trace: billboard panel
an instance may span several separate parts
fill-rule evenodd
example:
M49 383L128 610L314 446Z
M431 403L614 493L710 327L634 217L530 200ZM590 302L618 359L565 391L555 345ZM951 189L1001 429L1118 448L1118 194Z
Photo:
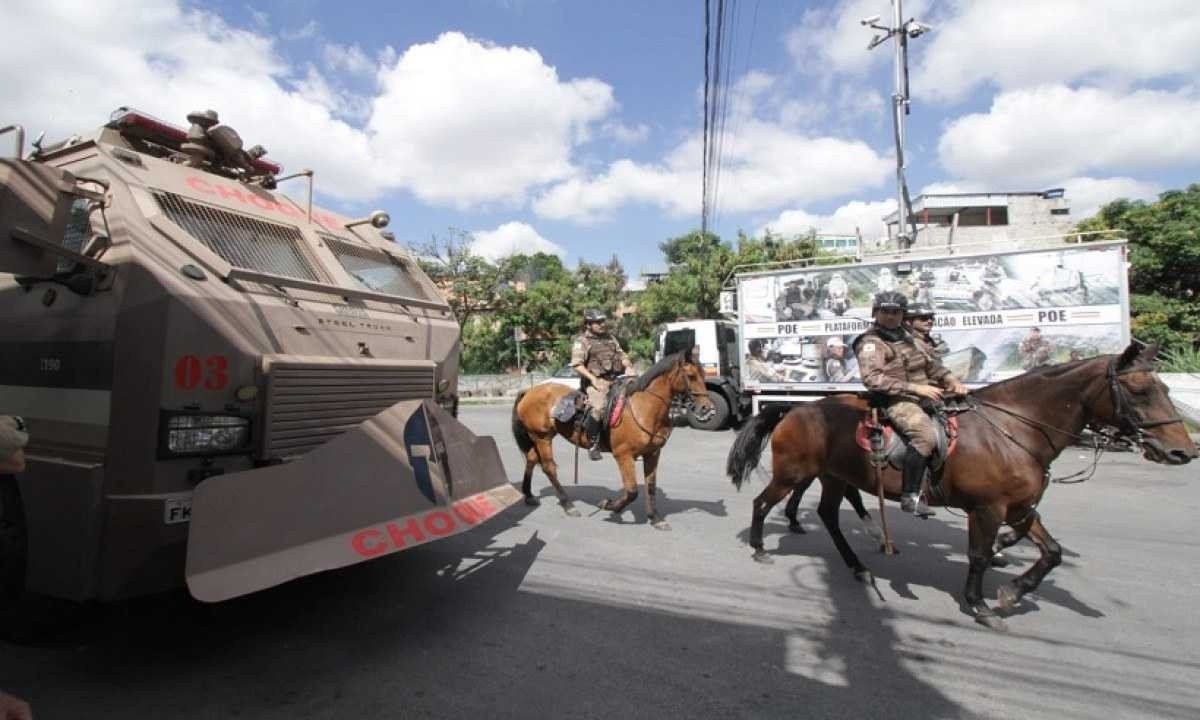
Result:
M801 382L817 385L848 384L860 389L857 365L849 346L854 338L869 326L872 296L883 290L898 290L914 302L933 306L937 314L935 331L950 347L943 361L961 378L970 383L984 383L1006 378L1040 365L1120 351L1128 342L1124 244L1108 244L1060 249L923 259L886 263L816 268L738 278L742 328L744 388L787 387Z

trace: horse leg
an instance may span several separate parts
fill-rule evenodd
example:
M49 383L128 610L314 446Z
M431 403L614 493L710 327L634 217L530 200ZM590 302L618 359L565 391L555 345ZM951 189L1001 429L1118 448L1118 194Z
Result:
M999 588L997 598L999 607L1006 611L1011 610L1025 594L1037 588L1045 576L1062 562L1062 554L1061 547L1047 531L1036 512L1032 512L1027 524L1027 534L1042 554L1039 560L1028 570L1010 583Z
M536 447L531 447L526 453L526 463L523 476L522 485L522 491L524 498L524 503L529 506L540 506L540 501L532 494L532 477L535 466L539 465L539 460Z
M643 472L646 488L646 506L648 522L657 530L671 530L670 525L663 519L658 516L656 509L656 474L660 451L655 452L643 456Z
M818 508L818 514L844 561L858 579L865 581L871 581L870 573L854 552L840 529L839 516L839 509L845 494L846 482L827 477L822 477L822 493Z
M638 497L637 484L637 473L634 459L631 455L623 454L618 456L613 454L617 463L622 477L623 493L620 499L606 498L599 504L600 509L608 510L618 515L631 503Z
M560 505L568 516L579 517L580 513L575 507L559 481L557 473L557 465L553 457L552 436L548 438L539 438L535 440L535 450L541 461L541 467L553 486L558 498Z
M798 534L805 534L805 530L798 521L798 508L804 494L816 478L808 478L800 482L791 493L785 508L785 515L789 521L789 530Z
M866 532L879 544L883 544L883 534L880 528L866 509L860 492L858 488L847 483L845 486L844 496L851 504Z
M999 534L993 546L993 555L990 561L992 567L1007 567L1011 562L1008 557L1003 551L1008 548L1016 544L1025 537L1029 527L1027 525L1024 530L1011 529Z
M989 566L994 542L1002 521L1003 513L992 507L984 506L970 511L968 521L969 547L968 551L969 567L964 596L968 608L978 622L994 630L1002 631L1007 629L1005 624L983 600L982 579Z
M753 512L749 543L755 551L752 558L758 562L770 565L773 561L763 548L763 524L771 509L791 491L793 487L787 480L781 481L780 476L775 476L767 487L755 499L753 503Z

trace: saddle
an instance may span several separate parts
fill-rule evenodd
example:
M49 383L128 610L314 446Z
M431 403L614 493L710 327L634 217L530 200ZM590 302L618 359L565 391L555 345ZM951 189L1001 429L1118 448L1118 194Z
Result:
M879 409L884 406L883 399L873 394L869 399L871 410L856 426L855 437L857 445L872 455L872 460L881 465L885 464L900 470L907 452L908 443L901 433L895 431L890 422ZM922 405L932 416L938 443L930 460L930 467L934 480L939 476L941 468L956 448L958 435L958 422L957 415L973 408L972 403L952 400L945 404L939 404L928 407Z
M607 420L602 429L601 448L608 448L608 431L620 424L623 413L632 385L636 378L623 376L613 380L605 398L603 415ZM582 425L589 410L586 393L579 391L571 391L557 401L551 411L551 417L561 423Z

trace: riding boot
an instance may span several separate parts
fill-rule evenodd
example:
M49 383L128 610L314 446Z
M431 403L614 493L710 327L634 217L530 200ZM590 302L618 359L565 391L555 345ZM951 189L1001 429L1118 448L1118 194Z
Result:
M601 433L601 421L597 419L589 413L586 425L586 430L591 442L588 452L589 459L594 461L602 459L602 454L600 449Z
M901 507L902 511L912 513L917 510L921 484L926 470L928 459L910 446L905 457L902 469L902 486Z

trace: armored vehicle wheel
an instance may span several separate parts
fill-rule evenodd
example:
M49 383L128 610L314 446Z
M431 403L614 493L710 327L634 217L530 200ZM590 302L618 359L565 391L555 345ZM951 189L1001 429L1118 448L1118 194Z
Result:
M717 391L710 391L709 398L714 408L714 412L708 420L701 422L689 411L687 418L689 425L696 429L710 431L720 430L725 427L730 415L730 406L724 395Z
M31 643L51 636L56 628L60 627L78 606L49 598L33 595L25 590L27 547L27 532L24 511L16 481L13 476L0 476L0 638L17 643Z

